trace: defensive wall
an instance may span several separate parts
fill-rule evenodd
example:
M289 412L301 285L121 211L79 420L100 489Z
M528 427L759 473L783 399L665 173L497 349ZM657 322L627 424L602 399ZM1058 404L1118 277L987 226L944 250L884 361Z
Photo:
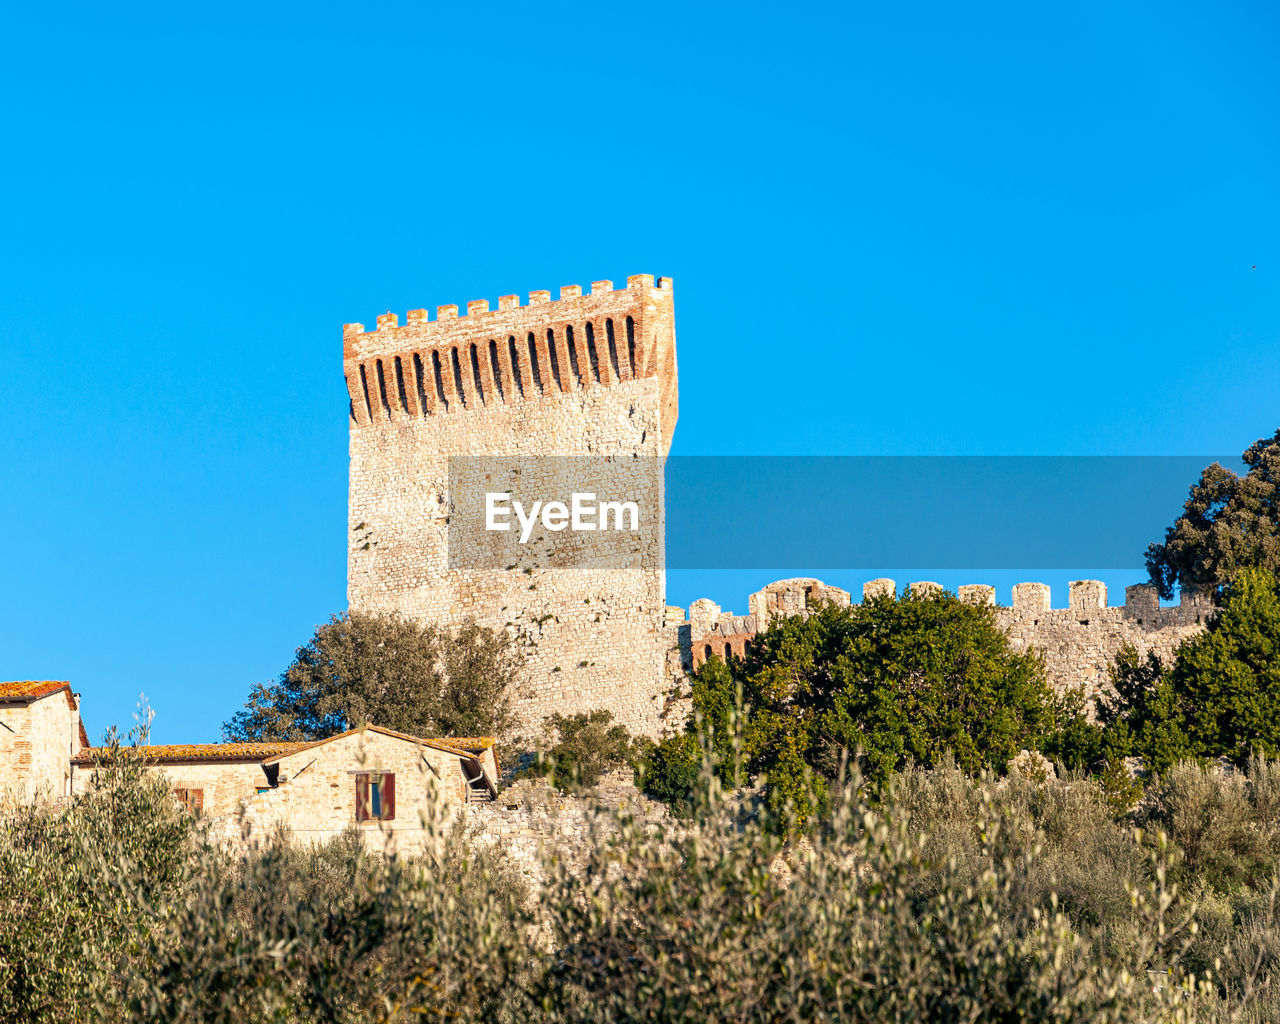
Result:
M1127 587L1124 604L1109 605L1106 584L1091 579L1070 582L1067 607L1053 608L1049 585L1031 582L1014 585L1010 606L997 605L994 586L968 585L957 588L960 600L994 607L996 620L1009 636L1014 649L1039 648L1044 652L1048 679L1057 689L1080 688L1095 696L1108 681L1108 668L1118 650L1127 642L1143 653L1152 650L1169 663L1179 642L1201 630L1212 612L1212 603L1198 594L1184 593L1178 606L1161 607L1156 588L1148 583ZM699 667L713 654L723 659L744 657L751 642L778 616L806 614L825 603L847 606L852 602L850 593L808 577L775 582L748 597L748 615L729 614L707 598L694 601L687 611L673 606L667 609L668 632L685 671ZM897 594L896 582L888 578L864 583L862 601ZM916 593L943 589L937 583L924 581L907 585Z
M509 629L530 643L529 688L516 707L531 729L547 715L607 707L634 732L658 733L664 692L670 689L662 529L650 533L633 569L530 558L493 565L460 565L449 559L450 523L455 511L449 471L450 456L647 458L659 469L669 449L678 413L673 289L670 279L636 274L619 290L610 281L594 281L585 296L579 286L564 286L555 302L547 291L532 291L525 306L515 294L500 297L495 311L486 299L467 303L465 316L453 305L409 311L403 326L395 314L380 315L372 332L357 323L344 325L344 371L348 390L350 461L348 599L352 611L399 612L430 623L455 624L469 617L487 626ZM662 513L661 471L657 472L653 492L639 497Z

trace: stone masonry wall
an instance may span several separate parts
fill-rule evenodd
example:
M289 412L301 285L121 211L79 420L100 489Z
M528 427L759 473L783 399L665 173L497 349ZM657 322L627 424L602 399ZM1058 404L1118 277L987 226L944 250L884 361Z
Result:
M70 777L70 760L79 746L78 724L79 720L75 697L63 690L26 703L0 703L0 796L24 804L30 804L38 798L59 799L67 795Z
M1155 587L1146 584L1127 587L1125 604L1109 605L1106 585L1098 581L1084 580L1071 582L1067 608L1052 608L1050 588L1042 583L1020 583L1013 588L1011 606L996 606L996 622L1007 632L1014 649L1039 648L1045 655L1047 678L1056 689L1082 688L1093 697L1107 684L1109 666L1122 645L1130 644L1144 654L1151 649L1168 663L1181 641L1201 631L1213 611L1210 603L1198 595L1184 594L1178 607L1161 607ZM723 612L715 603L703 598L691 604L687 617L681 608L669 607L667 619L670 642L678 647L685 670L698 667L711 655L743 657L748 646L776 615L804 614L826 601L848 606L850 594L810 578L774 582L749 598L750 615L739 616ZM995 606L995 589L985 585L960 586L958 596L963 600ZM864 584L863 601L896 594L895 581L880 579ZM935 582L910 583L912 591L942 589Z
M243 802L253 797L257 789L268 785L268 779L260 763L256 761L226 763L167 763L155 765L149 770L163 774L170 789L198 789L202 791L203 815L212 817L234 814ZM89 789L94 771L92 766L72 765L74 793L82 793Z
M420 851L430 835L424 829L424 817L453 814L465 801L465 782L459 758L444 751L367 730L279 758L279 787L247 800L244 819L253 836L264 837L280 825L290 830L298 840L311 841L330 839L352 825L360 829L370 847L380 848L391 842L401 852ZM395 774L395 816L394 820L355 822L355 779L359 772L391 772ZM219 824L222 837L233 838L241 833L241 820L234 815Z
M494 312L485 301L471 302L463 318L452 305L439 307L434 321L422 310L410 311L403 327L392 313L379 317L376 332L354 323L344 326L344 368L351 401L348 598L351 610L396 611L430 622L453 625L469 617L532 641L528 689L516 708L533 732L545 716L606 706L634 732L657 733L665 690L670 688L661 529L648 538L637 569L603 568L587 565L455 567L449 561L450 518L454 511L449 484L449 456L604 456L666 458L677 414L674 314L671 281L639 274L617 291L610 282L595 282L585 297L577 286L564 288L556 303L547 292L532 292L527 307L515 296L503 296ZM660 474L653 502L661 510Z

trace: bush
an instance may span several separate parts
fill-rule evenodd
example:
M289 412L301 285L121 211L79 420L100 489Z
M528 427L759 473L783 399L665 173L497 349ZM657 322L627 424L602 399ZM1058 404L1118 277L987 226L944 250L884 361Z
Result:
M147 772L141 757L112 731L106 738L106 754L89 791L64 810L45 804L11 811L0 829L0 1020L62 1024L97 1020L99 1003L113 1006L137 984L144 966L137 952L155 934L168 934L166 914L152 909L170 906L192 887L189 855L199 839L193 820L181 810L161 778ZM135 741L145 737L145 726L131 734Z
M687 817L692 811L702 767L701 750L696 737L688 732L666 737L660 742L647 748L640 760L638 783L645 793L667 804L678 816Z
M597 710L587 713L578 713L567 716L555 714L546 719L557 738L545 753L541 770L561 789L568 792L585 790L597 785L604 773L636 763L639 750L624 726L613 723L613 715L608 710Z
M510 864L452 833L443 836L434 856L415 861L364 855L362 836L348 835L316 848L296 846L280 834L242 860L227 861L207 851L198 864L206 882L173 912L170 930L145 946L146 970L128 1007L134 1019L170 1024L198 1021L236 1022L405 1020L435 1017L473 1021L520 1018L534 1010L522 996L531 922L526 888Z
M984 1021L1129 1022L1275 1020L1280 951L1273 864L1280 763L1255 759L1245 778L1180 766L1170 773L1134 832L1116 821L1094 780L1030 770L1023 756L1006 778L972 777L946 756L933 770L914 765L876 784L838 774L805 841L789 843L769 806L727 797L709 756L702 756L695 819L641 818L584 800L585 832L570 852L549 844L531 854L537 889L530 893L501 845L474 842L443 820L426 822L434 840L419 860L368 854L354 832L314 847L276 833L245 854L212 849L156 778L122 750L102 771L103 786L61 808L21 808L0 832L0 1023L37 1021L280 1024L317 1020L348 1024L442 1017L468 1024L666 1022ZM1177 836L1181 851L1153 828Z

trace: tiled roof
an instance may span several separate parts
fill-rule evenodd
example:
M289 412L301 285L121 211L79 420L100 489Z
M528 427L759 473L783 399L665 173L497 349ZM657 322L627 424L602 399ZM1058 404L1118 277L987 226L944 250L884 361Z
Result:
M295 750L283 751L271 759L277 759L299 749L318 746L357 734L365 729L396 739L429 746L457 756L469 759L480 753L494 742L491 738L426 738L413 736L371 724L367 726L357 727L338 734L308 743L297 745Z
M304 742L250 742L242 743L151 745L128 749L135 751L148 761L153 763L247 761L260 761L270 757L286 754L310 745ZM89 764L108 756L109 748L91 747L80 751L74 762L80 764Z
M496 741L494 737L439 737L435 738L424 738L425 742L442 744L466 751L470 753L479 753L495 745Z
M19 681L0 682L0 702L32 701L65 690L71 707L75 709L75 701L71 691L69 682L48 680L40 681L27 680Z
M274 760L305 749L318 746L361 731L354 729L325 739L313 741L158 745L134 748L148 761L154 763L206 762L204 763L263 761ZM421 738L370 725L369 730L398 739L427 745L468 759L495 745L492 737L436 738ZM76 764L89 765L108 756L108 747L84 747L75 758Z

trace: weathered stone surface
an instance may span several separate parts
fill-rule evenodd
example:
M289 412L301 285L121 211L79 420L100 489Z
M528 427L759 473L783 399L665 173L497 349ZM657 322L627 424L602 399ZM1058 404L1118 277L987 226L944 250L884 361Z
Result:
M430 622L453 624L472 618L530 641L529 690L517 707L532 730L548 715L608 706L633 732L659 733L664 693L672 686L661 532L655 532L637 570L568 565L531 570L451 567L448 557L451 507L448 466L450 455L666 457L678 413L673 294L670 280L637 275L618 291L608 282L594 282L587 297L575 286L562 289L559 302L535 291L527 307L505 295L494 312L484 303L470 303L465 318L442 306L435 321L413 313L403 327L384 314L375 333L357 324L344 326L344 366L350 397L350 469L348 597L352 610L400 612ZM651 504L661 508L660 482Z
M0 806L8 803L29 804L42 799L55 800L63 798L71 793L71 775L70 760L81 747L79 697L64 685L58 690L27 700L0 701Z
M1108 669L1120 647L1129 643L1141 652L1153 651L1168 663L1179 643L1202 630L1213 609L1208 601L1198 595L1185 593L1180 606L1161 608L1154 586L1140 585L1127 588L1125 605L1108 606L1106 585L1098 581L1073 581L1069 591L1069 607L1052 609L1050 587L1041 583L1019 583L1012 588L1013 607L996 606L994 612L998 624L1007 632L1014 649L1036 648L1044 653L1048 679L1057 689L1082 688L1093 697L1108 683ZM674 642L680 642L684 663L697 667L710 656L741 655L765 627L759 614L735 616L712 605L716 614L669 625ZM776 582L747 598L750 609L776 608L772 614L808 614L833 594L846 594L812 580L789 580ZM995 605L995 589L986 584L960 586L960 599L983 605ZM863 585L863 601L896 594L896 582L879 578ZM911 583L912 592L930 593L941 589L937 583Z

